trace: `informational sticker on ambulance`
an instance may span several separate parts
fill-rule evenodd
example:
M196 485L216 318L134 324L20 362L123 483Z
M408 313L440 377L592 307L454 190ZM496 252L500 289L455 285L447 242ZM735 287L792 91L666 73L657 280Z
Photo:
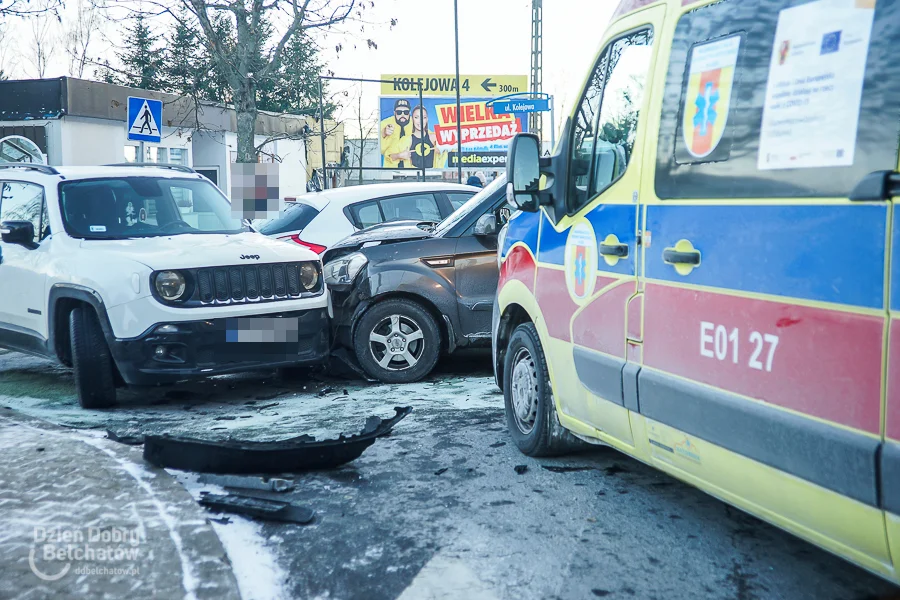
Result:
M675 154L678 163L703 162L714 160L727 160L731 144L720 146L729 116L736 67L741 41L741 35L733 35L722 39L694 46L691 51L687 85L683 98L683 119L681 125L681 136L685 145Z
M875 0L820 0L783 10L779 14L769 72L760 136L758 168L762 170L848 166L853 164L866 62L873 24Z

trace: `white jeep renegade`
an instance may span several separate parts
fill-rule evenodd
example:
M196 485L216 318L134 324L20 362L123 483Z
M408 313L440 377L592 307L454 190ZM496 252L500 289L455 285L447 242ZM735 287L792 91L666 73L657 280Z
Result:
M0 347L50 357L73 368L79 401L86 409L113 405L117 386L156 384L258 368L277 367L324 361L329 349L328 307L319 257L309 250L265 237L234 215L226 196L207 180L186 167L137 165L57 168L27 164L0 164Z

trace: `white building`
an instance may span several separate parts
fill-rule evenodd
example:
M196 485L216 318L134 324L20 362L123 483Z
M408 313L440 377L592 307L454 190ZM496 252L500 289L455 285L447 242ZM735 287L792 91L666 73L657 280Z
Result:
M230 194L230 164L237 160L236 114L232 109L212 104L197 104L191 99L173 95L71 78L63 77L59 79L0 81L0 140L9 136L22 136L34 142L46 156L48 164L55 166L90 165L136 162L140 143L126 140L126 109L128 96L157 99L163 102L160 144L145 143L145 162L175 163L192 167L218 185L226 194ZM258 146L273 138L294 138L271 141L264 146L261 162L280 162L280 196L291 198L306 192L307 176L307 148L303 139L315 125L302 116L260 113L256 128L256 142ZM313 136L310 143L318 143L318 137Z

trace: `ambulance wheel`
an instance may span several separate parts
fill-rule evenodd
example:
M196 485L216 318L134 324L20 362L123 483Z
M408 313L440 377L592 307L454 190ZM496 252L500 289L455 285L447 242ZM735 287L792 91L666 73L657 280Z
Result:
M533 324L525 323L515 329L507 346L504 371L504 399L508 428L514 442L521 452L531 457L543 457L558 456L584 447L584 443L560 425L557 415L547 365L538 334Z
M439 358L441 342L440 330L435 320L427 310L417 303L406 299L388 299L376 304L361 317L354 336L354 350L358 361L363 370L371 377L385 383L408 383L420 380L431 372Z
M104 337L97 314L91 307L75 307L69 314L69 328L71 352L76 390L80 405L86 409L106 408L114 405L116 398L116 386L115 369L109 348Z

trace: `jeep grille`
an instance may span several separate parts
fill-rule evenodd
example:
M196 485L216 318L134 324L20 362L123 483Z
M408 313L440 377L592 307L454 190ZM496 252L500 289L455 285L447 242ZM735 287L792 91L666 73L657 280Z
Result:
M299 271L300 263L280 263L281 264L245 265L198 269L196 273L199 298L202 304L225 303L230 304L266 300L295 299L321 290L321 282L316 290L309 291L302 288Z

